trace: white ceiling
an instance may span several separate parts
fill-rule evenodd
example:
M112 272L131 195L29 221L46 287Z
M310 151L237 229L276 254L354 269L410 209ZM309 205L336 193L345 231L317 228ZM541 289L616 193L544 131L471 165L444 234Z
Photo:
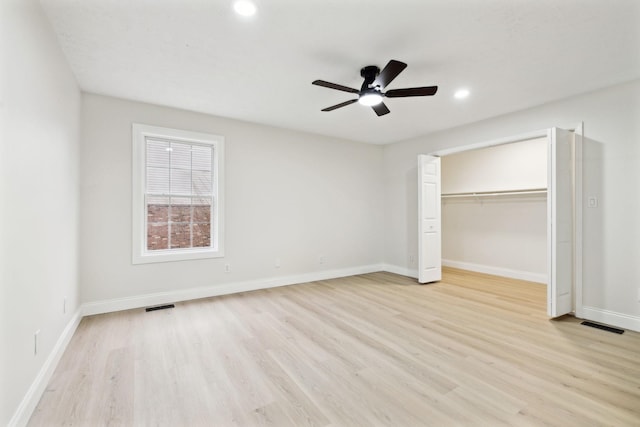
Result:
M85 91L180 108L253 122L377 144L391 143L615 84L640 78L640 0L257 0L258 14L249 20L233 14L230 0L41 0L81 88ZM370 108L355 104L327 113L320 109L351 99L354 95L311 85L312 80L321 79L357 88L363 83L358 70L367 65L384 66L391 58L408 63L408 67L387 89L420 86L439 85L439 92L433 97L384 100L392 113L378 118ZM463 86L471 89L471 95L465 102L452 98L455 90Z

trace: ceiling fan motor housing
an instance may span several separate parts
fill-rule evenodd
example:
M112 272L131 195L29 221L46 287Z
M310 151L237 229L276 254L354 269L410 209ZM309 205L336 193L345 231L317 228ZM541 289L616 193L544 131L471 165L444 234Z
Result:
M372 65L365 67L361 69L361 76L364 80L361 90L362 91L369 88L373 83L378 75L379 75L380 71L379 67Z

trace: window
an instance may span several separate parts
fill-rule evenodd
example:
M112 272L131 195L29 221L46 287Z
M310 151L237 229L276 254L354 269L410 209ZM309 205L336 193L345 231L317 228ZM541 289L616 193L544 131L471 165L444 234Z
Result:
M223 249L223 160L224 138L219 136L137 124L133 124L133 251L132 260L134 264L220 257L224 256Z

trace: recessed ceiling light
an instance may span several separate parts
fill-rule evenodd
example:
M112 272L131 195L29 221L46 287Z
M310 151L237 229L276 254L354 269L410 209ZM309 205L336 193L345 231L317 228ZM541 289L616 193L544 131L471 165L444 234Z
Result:
M240 15L247 17L252 16L256 13L257 9L255 4L251 1L247 0L239 0L234 2L233 7L235 12Z
M454 97L457 99L463 99L468 97L470 93L471 92L467 89L459 89L454 93Z

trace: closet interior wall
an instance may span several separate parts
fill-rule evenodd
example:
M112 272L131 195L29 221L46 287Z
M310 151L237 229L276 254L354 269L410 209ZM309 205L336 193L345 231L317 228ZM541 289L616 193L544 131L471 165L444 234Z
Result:
M442 157L442 251L443 265L543 283L547 282L547 204L546 199L547 177L547 138L537 138L530 140L456 153Z

